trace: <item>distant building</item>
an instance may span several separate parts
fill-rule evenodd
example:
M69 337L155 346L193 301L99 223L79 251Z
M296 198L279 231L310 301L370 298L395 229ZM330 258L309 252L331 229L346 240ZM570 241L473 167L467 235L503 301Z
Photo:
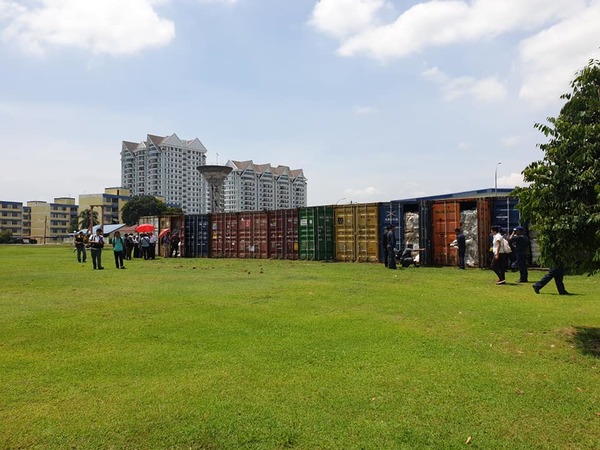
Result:
M164 198L167 205L181 208L185 214L193 214L206 213L207 195L207 186L197 170L198 166L206 164L206 149L198 138L191 140L182 140L175 134L165 137L157 136L148 134L145 141L138 143L123 141L121 153L121 168L122 186L130 190L132 196L139 195L150 195Z
M23 203L19 202L2 201L0 204L0 231L10 230L13 236L23 236L23 223L24 219L23 214Z
M307 207L307 182L302 169L291 170L288 166L280 166L274 167L269 164L254 164L252 160L246 161L230 161L226 164L232 167L232 171L225 181L224 186L224 200L226 212L271 210Z
M44 201L28 201L27 206L30 216L30 228L28 234L24 228L22 235L28 235L36 239L39 243L43 243L62 240L68 237L70 230L72 221L78 217L78 207L75 203L75 199L70 197L55 198L53 203L48 203Z
M123 223L121 211L123 207L131 198L131 190L121 187L112 187L106 188L104 194L79 194L79 211L89 210L94 205L94 212L98 212L98 219L101 224L114 224Z

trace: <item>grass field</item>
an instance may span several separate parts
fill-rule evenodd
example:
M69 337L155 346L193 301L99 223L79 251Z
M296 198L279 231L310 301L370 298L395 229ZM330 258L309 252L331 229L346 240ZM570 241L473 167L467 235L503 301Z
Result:
M0 448L55 449L159 448L254 449L450 449L467 447L485 449L600 449L600 293L598 277L565 277L565 285L575 296L558 296L552 283L537 296L529 285L515 284L519 274L508 274L509 286L496 286L493 272L476 269L461 271L451 268L412 268L392 271L375 264L219 259L168 259L126 261L127 270L115 270L110 249L104 251L104 271L92 271L91 260L80 265L69 247L0 246ZM536 281L543 274L532 271L530 279Z

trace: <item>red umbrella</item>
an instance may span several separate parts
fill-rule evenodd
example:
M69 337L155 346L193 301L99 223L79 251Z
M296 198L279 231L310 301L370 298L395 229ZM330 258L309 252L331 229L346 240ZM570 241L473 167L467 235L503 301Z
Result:
M167 229L163 229L159 234L159 239L163 237L164 235L170 231L170 230L168 227Z
M141 224L136 227L135 231L139 233L149 233L153 232L155 228L154 225L150 224Z

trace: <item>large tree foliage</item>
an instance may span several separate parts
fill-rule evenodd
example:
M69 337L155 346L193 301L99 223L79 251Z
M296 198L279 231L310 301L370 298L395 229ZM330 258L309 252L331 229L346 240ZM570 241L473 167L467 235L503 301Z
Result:
M156 216L165 215L170 209L164 202L153 196L147 195L136 195L131 198L124 206L122 210L122 218L125 223L130 226L138 223L139 218L145 216Z
M547 118L547 124L536 124L535 128L539 130L548 138L548 143L538 145L545 155L543 160L530 163L523 171L524 180L530 183L528 187L516 189L515 194L519 199L519 208L525 220L530 221L537 233L542 261L551 266L562 264L578 272L594 273L600 269L600 61L591 60L587 66L577 74L571 85L573 91L560 97L566 100L557 118Z

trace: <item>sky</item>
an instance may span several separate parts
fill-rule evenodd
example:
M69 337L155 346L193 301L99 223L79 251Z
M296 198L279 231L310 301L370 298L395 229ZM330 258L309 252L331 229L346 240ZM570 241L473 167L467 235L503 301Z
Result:
M521 172L531 162L544 158L537 145L547 140L534 126L558 115L575 74L600 55L600 0L110 0L0 0L0 165L0 200L23 202L98 193L121 184L120 154L122 141L142 142L148 134L200 140L207 149L207 164L249 160L303 170L308 182L308 205L377 202L497 187L505 188L523 184Z

